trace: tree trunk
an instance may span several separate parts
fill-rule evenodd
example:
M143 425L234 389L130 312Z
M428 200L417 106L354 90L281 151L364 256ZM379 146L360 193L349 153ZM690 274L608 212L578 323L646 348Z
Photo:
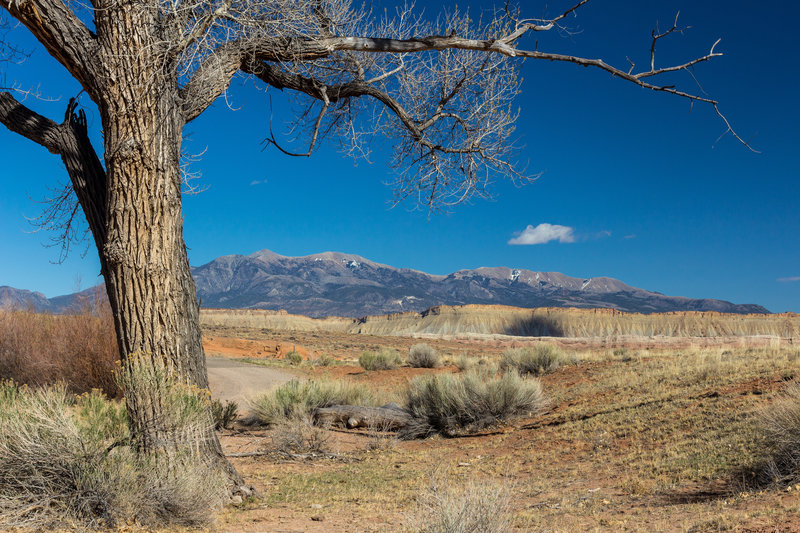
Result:
M108 206L104 247L99 250L110 304L114 317L123 366L133 354L149 362L153 369L166 366L174 369L179 381L205 389L209 388L199 322L199 308L182 233L180 150L184 121L178 96L177 67L162 50L157 36L158 22L152 18L154 14L129 2L112 3L107 11L98 10L96 22L102 36L102 63L107 69L100 106L104 132ZM143 453L171 454L175 443L165 442L159 411L162 405L152 390L127 393L127 405L135 440ZM234 485L241 485L241 479L224 457L212 423L193 443L188 443L206 462L224 467Z

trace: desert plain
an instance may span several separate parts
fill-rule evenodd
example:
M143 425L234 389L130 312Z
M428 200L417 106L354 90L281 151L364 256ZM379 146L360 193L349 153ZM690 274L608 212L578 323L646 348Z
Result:
M538 377L548 405L542 412L497 424L474 433L402 441L381 428L309 427L303 438L311 440L310 453L285 453L285 427L250 425L243 415L220 434L225 453L259 494L227 507L217 516L216 527L223 531L412 531L446 506L478 506L489 501L512 531L800 531L800 486L777 483L755 485L752 479L768 448L763 428L770 409L784 400L786 391L800 371L797 315L722 315L715 313L682 313L630 316L613 311L551 310L548 323L566 333L558 337L534 337L508 334L510 323L521 324L519 315L530 316L529 309L468 307L364 319L311 319L279 312L204 310L201 317L206 355L273 370L279 380L332 380L364 385L386 400L402 404L410 379L430 373L455 374L497 364L508 349L548 344L560 347L568 362ZM418 343L428 344L441 356L441 366L431 369L401 366L388 370L364 370L357 361L364 352L391 348L403 356ZM253 393L234 393L241 416L247 412Z

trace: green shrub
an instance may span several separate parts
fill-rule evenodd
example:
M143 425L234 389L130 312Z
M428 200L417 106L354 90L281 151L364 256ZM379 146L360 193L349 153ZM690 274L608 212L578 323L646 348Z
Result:
M406 361L411 367L420 368L435 368L440 366L440 357L434 348L427 344L420 343L414 345L409 349L409 353Z
M569 361L561 349L552 344L538 344L534 346L519 348L513 348L505 351L502 355L500 362L500 366L501 370L505 370L512 369L523 375L529 374L536 375L542 375L553 371Z
M251 400L251 407L258 421L267 424L274 424L291 417L312 415L317 408L328 407L334 405L374 405L374 398L368 389L364 386L341 381L306 381L292 380Z
M127 412L123 402L109 401L101 391L95 389L88 393L82 394L76 398L74 407L75 417L75 423L83 434L94 441L115 440L122 442L126 442L130 439Z
M539 382L535 379L524 379L515 372L507 372L499 376L493 376L486 372L472 371L463 374L438 374L419 377L410 382L406 402L408 411L416 421L400 432L404 438L417 438L439 433L446 435L474 432L512 418L540 412L546 404Z
M292 350L286 354L285 359L288 360L291 365L301 365L303 358L301 354L294 350Z
M402 359L396 350L387 348L383 348L376 352L365 351L359 359L360 366L366 370L385 370L396 369L402 363Z
M214 399L211 403L212 417L214 421L214 426L216 430L224 429L228 429L237 418L238 416L238 404L233 401L228 401L224 404L219 400Z
M110 401L97 391L76 398L61 384L36 390L5 383L0 386L0 525L4 528L67 529L100 528L104 530L135 522L145 526L185 525L194 526L206 524L214 508L220 505L226 481L223 475L194 460L189 451L179 450L170 464L179 468L165 468L164 458L156 454L138 455L130 439L130 430L121 402ZM162 381L162 392L169 396L168 383ZM167 413L168 419L177 420L180 414Z

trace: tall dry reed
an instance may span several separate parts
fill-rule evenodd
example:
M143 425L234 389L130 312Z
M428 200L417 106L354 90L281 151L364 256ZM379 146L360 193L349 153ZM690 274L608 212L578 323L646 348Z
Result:
M97 387L113 398L120 394L112 374L115 364L119 357L112 316L107 305L86 306L72 314L58 315L35 313L28 311L0 311L0 378L33 385L48 385L61 381L66 382L71 392L82 393Z

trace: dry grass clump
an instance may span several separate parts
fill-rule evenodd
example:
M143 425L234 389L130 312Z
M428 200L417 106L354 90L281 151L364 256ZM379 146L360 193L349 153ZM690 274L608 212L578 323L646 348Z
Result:
M368 371L375 370L387 370L396 369L402 362L400 355L396 350L389 348L382 348L377 351L365 351L359 358L359 363L361 367Z
M65 315L53 315L19 311L0 311L0 376L31 385L49 385L61 381L65 382L71 392L78 393L86 392L96 388L101 389L114 398L119 392L112 373L119 356L113 321L110 311L106 305L94 308L86 307L80 313Z
M395 448L399 440L396 433L388 423L372 423L368 425L368 440L365 447L367 451L371 451L382 452L389 451Z
M440 364L440 357L436 350L428 344L419 343L412 346L409 350L408 356L406 360L409 366L417 368L437 368Z
M226 478L178 451L177 462L167 469L162 456L136 454L123 404L107 399L98 391L76 398L61 384L44 388L29 388L4 381L0 389L0 527L62 528L71 529L85 528L108 529L135 522L147 526L183 525L194 526L208 523L212 510L220 505Z
M513 348L505 351L502 355L500 362L500 369L503 370L513 369L523 375L529 374L534 375L542 375L553 371L563 365L574 361L566 356L560 348L552 344L538 344L534 346L519 348Z
M410 530L416 533L503 533L511 531L511 491L501 483L471 480L453 487L442 473L434 475L429 489L419 498L415 514L407 520L407 524Z
M250 406L258 422L265 424L274 424L288 419L294 416L309 416L317 409L337 405L375 405L375 399L371 392L363 385L349 383L341 381L306 381L292 380L268 392L261 394L250 401Z
M438 433L449 435L473 432L510 419L540 412L546 404L539 381L535 379L525 379L513 371L498 375L473 370L463 374L439 374L422 376L410 381L406 400L407 410L416 421L401 431L402 438L419 438Z
M457 357L453 363L460 372L463 372L470 369L474 364L474 360L465 354L462 354Z
M787 387L783 397L762 412L762 424L764 442L767 448L767 455L756 468L753 473L756 484L765 485L776 483L784 485L792 485L800 483L800 382L795 382Z
M313 353L309 356L309 360L313 366L319 366L326 367L334 365L336 361L332 356L325 354L318 356L314 356Z
M275 424L271 434L272 446L272 451L281 456L294 458L298 456L314 457L327 455L330 451L329 444L330 437L326 429L315 426L312 417L308 415L297 414L282 420Z

